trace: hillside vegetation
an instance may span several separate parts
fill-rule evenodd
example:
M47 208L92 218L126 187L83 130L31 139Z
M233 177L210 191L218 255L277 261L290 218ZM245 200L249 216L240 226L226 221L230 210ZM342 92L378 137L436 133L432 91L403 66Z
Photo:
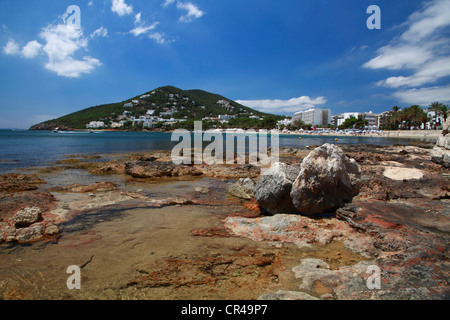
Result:
M263 113L244 106L237 103L220 95L211 93L201 90L184 90L171 86L164 86L137 96L120 102L96 106L88 108L51 120L32 126L30 130L52 130L58 127L62 129L86 129L86 125L93 121L102 121L108 124L123 119L124 111L128 111L127 116L137 118L146 115L149 110L153 110L153 116L158 117L181 119L185 119L185 125L180 123L174 127L183 127L196 120L200 120L204 118L215 118L221 115L231 115L236 117L232 122L236 124L248 123L252 123L250 117L271 118L270 122L283 117ZM255 122L253 126L258 126Z

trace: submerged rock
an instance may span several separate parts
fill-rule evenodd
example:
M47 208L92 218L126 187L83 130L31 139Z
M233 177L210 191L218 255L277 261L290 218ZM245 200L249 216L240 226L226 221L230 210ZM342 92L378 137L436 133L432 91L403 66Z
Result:
M117 188L116 184L115 184L111 182L96 182L96 183L86 186L87 185L73 184L69 185L60 187L55 187L49 190L52 192L56 192L65 193L63 192L72 193L86 193L90 192L109 191L114 190Z
M359 194L361 182L361 169L354 159L349 159L339 147L329 144L324 144L311 152L303 161L301 165L301 171L292 186L292 190L290 194L294 207L301 213L307 215L312 215L319 214L336 209L347 203L351 202L354 196Z
M245 199L251 199L254 195L254 193L255 181L249 178L242 178L237 181L238 182L233 183L229 183L227 186L227 193L238 198Z

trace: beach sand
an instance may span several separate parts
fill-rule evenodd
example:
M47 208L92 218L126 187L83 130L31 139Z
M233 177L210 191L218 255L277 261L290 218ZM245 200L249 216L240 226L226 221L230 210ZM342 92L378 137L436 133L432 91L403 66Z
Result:
M282 133L285 134L295 135L302 136L325 136L348 137L354 136L369 137L374 137L397 138L420 139L426 139L433 140L438 138L441 134L442 130L396 130L392 131L382 131L375 133L352 134L342 133L336 133L334 132L330 133L324 132L320 132L304 133L300 132Z

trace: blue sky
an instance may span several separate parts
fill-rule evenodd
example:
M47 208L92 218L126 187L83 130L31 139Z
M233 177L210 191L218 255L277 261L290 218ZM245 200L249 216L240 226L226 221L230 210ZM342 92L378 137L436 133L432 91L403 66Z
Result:
M31 125L95 105L121 101L164 85L171 85L184 89L201 89L219 94L261 111L288 115L313 106L330 108L334 114L371 110L379 114L395 105L404 107L414 104L425 106L435 101L450 103L450 0L369 0L281 0L78 0L64 1L0 0L0 128L27 128ZM377 5L381 10L381 29L368 29L366 22L371 15L366 12L369 5ZM81 30L66 22L75 16L65 14L71 4L80 7Z

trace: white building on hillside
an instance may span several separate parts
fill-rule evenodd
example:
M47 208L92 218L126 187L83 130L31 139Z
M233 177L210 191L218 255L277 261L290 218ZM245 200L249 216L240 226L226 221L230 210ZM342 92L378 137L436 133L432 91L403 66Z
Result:
M228 121L232 119L235 119L236 117L236 115L219 115L219 120Z
M93 121L91 122L87 125L85 126L89 129L94 129L105 128L105 123L102 121Z
M292 121L294 120L286 118L277 122L277 126L280 127L281 125L286 126L290 125L294 122Z

